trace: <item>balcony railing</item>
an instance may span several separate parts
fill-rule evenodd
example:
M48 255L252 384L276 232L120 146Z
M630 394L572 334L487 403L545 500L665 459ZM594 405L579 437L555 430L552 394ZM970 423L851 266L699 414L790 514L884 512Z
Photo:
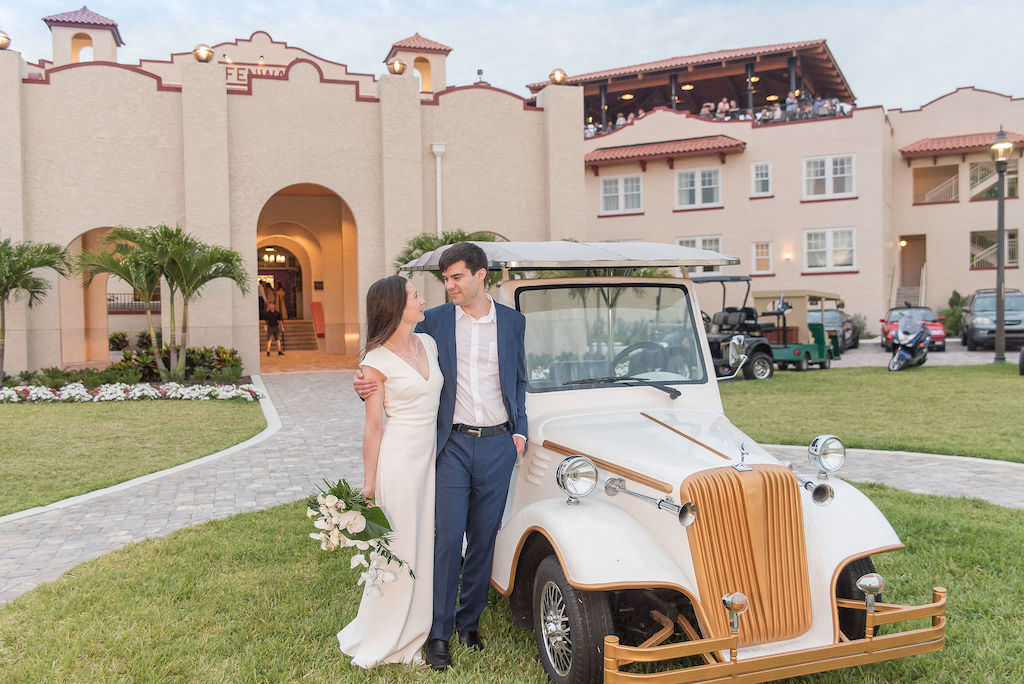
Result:
M138 300L133 293L107 293L107 303L108 313L125 313L144 312L148 311L158 313L161 311L161 304L159 300L155 300L148 303Z

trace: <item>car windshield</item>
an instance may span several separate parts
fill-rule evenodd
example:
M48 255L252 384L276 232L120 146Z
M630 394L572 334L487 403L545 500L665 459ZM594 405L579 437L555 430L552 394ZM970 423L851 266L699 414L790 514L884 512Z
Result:
M828 325L838 326L841 322L841 313L837 310L824 310L824 316L825 324ZM821 310L809 310L807 316L808 323L821 323Z
M517 307L526 317L526 359L530 391L566 390L593 387L594 383L565 383L606 379L596 384L614 384L615 377L630 376L665 383L699 383L707 379L693 312L685 287L664 284L592 285L579 284L519 288L516 294Z
M990 295L980 295L976 297L972 310L976 312L987 312L994 313L996 308L996 300L994 294ZM1019 311L1024 310L1024 293L1006 293L1004 303L1005 310Z
M936 314L929 308L924 307L918 308L912 307L910 308L902 308L890 310L888 321L893 322L898 322L907 318L919 321L934 322L938 321Z

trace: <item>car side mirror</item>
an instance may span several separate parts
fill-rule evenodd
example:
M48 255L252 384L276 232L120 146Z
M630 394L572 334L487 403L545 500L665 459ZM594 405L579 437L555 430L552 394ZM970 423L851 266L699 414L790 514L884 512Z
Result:
M970 308L966 307L964 307L961 309L963 313L970 313Z
M880 317L879 322L884 323L887 321L883 318L881 318Z
M939 319L940 322L942 322L946 321L946 317L944 316L940 316Z
M728 347L729 363L730 368L735 369L742 365L746 360L745 336L741 335L736 335L730 339Z

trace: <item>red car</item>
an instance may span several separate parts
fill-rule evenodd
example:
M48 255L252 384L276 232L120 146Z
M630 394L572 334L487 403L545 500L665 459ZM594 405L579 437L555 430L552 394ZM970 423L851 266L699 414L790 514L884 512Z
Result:
M931 342L928 350L945 351L946 347L946 333L942 322L946 317L938 317L933 310L927 307L913 306L891 307L886 317L879 320L882 324L882 335L881 346L886 352L891 352L893 348L893 337L902 319L909 318L922 321L931 334Z

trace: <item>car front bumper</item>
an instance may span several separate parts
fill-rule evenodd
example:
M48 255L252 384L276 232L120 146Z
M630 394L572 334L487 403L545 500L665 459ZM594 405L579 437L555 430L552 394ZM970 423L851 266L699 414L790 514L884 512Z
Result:
M947 589L935 587L933 591L933 602L922 606L907 606L877 603L875 612L866 613L866 635L862 638L839 642L832 645L747 658L738 657L738 635L689 641L677 644L643 647L620 646L618 636L605 636L604 683L651 681L679 684L702 682L762 682L895 659L942 650L945 642L946 617L945 612ZM701 656L707 664L653 674L623 672L619 669L633 663L646 663ZM906 631L874 636L874 627L930 617L931 626ZM866 610L865 601L837 599L837 607Z

